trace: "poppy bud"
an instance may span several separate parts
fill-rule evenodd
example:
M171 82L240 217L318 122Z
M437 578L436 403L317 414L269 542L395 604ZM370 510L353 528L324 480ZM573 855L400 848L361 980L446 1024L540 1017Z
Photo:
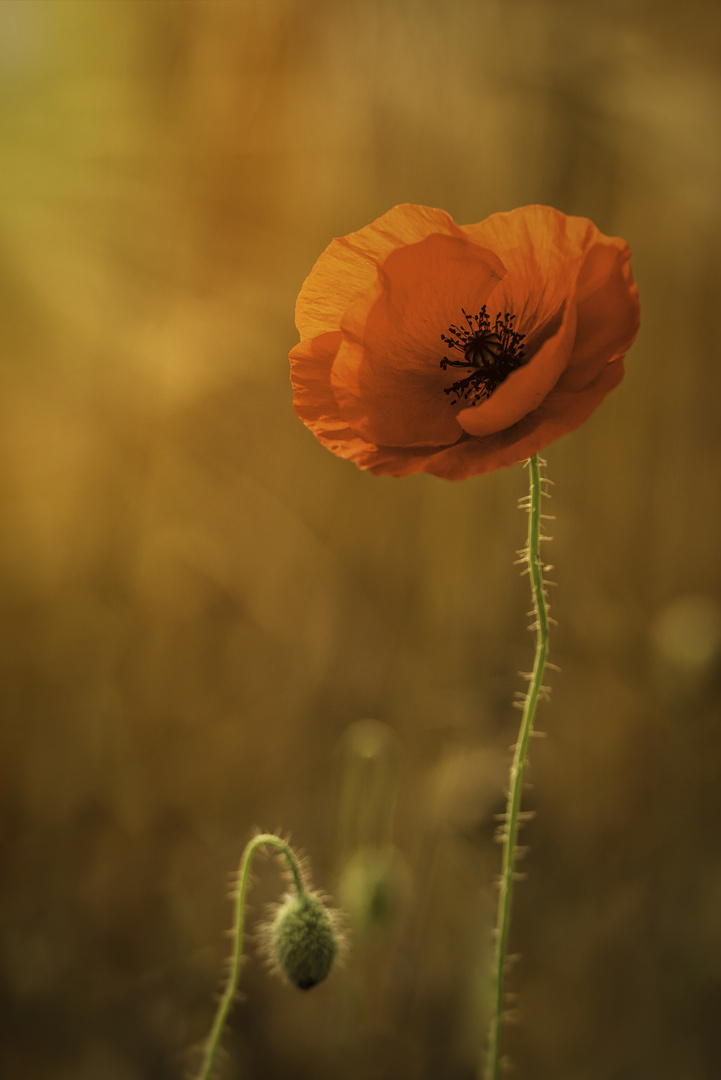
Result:
M410 885L408 872L404 864L392 849L375 849L370 847L361 849L355 854L346 867L341 880L341 898L343 905L354 925L365 931L385 929L396 920L403 907Z
M290 893L279 908L269 931L269 945L272 958L282 974L290 983L300 989L309 989L326 979L330 973L339 952L340 940L333 913L328 910L316 894L305 891Z

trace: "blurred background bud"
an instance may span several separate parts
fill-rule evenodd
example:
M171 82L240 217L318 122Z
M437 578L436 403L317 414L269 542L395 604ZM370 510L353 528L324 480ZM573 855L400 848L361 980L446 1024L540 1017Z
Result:
M721 607L714 597L706 593L697 593L678 597L662 609L651 626L654 671L663 690L676 697L692 694L703 688L714 676L718 676L721 659Z
M399 854L388 848L380 849L368 847L357 850L344 868L340 879L339 894L341 903L357 933L366 933L384 930L398 918L409 898L410 886L409 873Z

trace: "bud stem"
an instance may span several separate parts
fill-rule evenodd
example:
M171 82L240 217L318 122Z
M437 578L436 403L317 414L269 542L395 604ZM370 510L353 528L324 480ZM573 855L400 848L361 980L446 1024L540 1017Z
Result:
M529 462L530 493L527 504L529 514L528 545L523 555L528 564L535 615L536 645L534 664L528 691L525 698L519 734L510 771L508 799L506 811L496 933L495 972L495 1009L490 1028L488 1054L485 1076L487 1080L499 1080L502 1064L502 1045L505 984L517 840L525 764L538 700L541 693L548 646L548 612L543 580L543 567L540 557L540 541L546 538L541 535L541 485L542 479L538 455L534 455Z
M244 927L245 901L250 875L250 867L253 856L260 846L270 845L280 850L287 861L298 894L302 896L305 892L299 865L293 852L286 842L274 834L259 834L252 838L246 846L241 857L238 878L238 889L235 900L234 933L234 942L231 971L227 985L221 999L205 1048L202 1066L197 1080L209 1080L229 1011L238 988L241 973Z

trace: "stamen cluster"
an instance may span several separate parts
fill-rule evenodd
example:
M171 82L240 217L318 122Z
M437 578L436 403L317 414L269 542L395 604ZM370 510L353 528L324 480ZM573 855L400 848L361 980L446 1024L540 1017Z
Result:
M525 336L512 329L516 316L508 312L502 317L498 311L493 328L485 304L477 315L470 316L461 308L469 327L450 325L447 335L441 333L441 340L445 341L448 348L457 350L463 354L462 360L445 356L439 363L444 372L449 367L474 368L471 373L444 389L445 394L452 395L451 405L463 400L473 407L480 401L486 400L510 374L522 365L524 352L521 342Z

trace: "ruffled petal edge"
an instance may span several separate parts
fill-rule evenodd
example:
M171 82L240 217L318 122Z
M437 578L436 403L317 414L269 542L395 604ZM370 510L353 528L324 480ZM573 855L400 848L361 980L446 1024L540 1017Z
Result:
M414 204L399 204L360 230L343 237L333 239L317 260L303 284L296 303L295 322L302 340L339 329L343 315L356 298L375 284L378 267L394 250L419 241L435 233L465 237L448 213L442 210Z

